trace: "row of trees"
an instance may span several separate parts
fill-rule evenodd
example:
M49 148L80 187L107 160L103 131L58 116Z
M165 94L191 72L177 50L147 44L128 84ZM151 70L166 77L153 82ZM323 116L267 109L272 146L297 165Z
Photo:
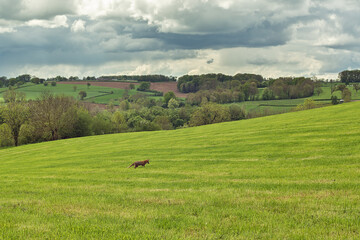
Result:
M284 99L292 99L309 97L313 95L316 85L310 78L306 78L302 77L298 78L292 78L280 78L269 81L269 87L265 88L262 96L263 100ZM318 88L321 89L320 85Z
M346 83L347 86L350 83L356 82L360 82L360 70L346 70L339 73L339 78L342 83Z
M213 90L217 88L230 88L234 85L244 84L247 82L255 82L257 85L257 87L261 87L264 79L261 75L251 74L237 74L233 76L221 74L204 74L202 75L185 75L179 78L177 82L177 87L180 92L187 93L194 93L201 90Z
M241 119L245 118L245 111L237 105L225 106L204 102L201 106L193 107L189 105L186 106L178 100L172 92L165 94L163 100L157 101L153 99L140 97L136 99L123 100L117 108L111 106L106 110L92 109L70 97L58 95L54 95L48 92L43 93L41 97L35 101L25 101L24 95L10 90L6 94L9 96L8 103L0 107L0 146L9 146L68 138L104 134L137 131L167 130L189 126L197 126L201 125Z
M280 78L269 81L269 87L264 88L261 96L258 86L258 82L255 80L249 80L242 83L240 80L233 80L220 84L223 86L208 90L200 90L195 93L190 93L187 98L187 102L192 105L198 105L203 101L219 103L220 104L236 102L259 100L290 99L310 97L315 93L320 94L322 91L321 86L310 79L306 78Z
M157 75L117 75L115 76L102 76L96 79L98 81L135 81L144 82L142 81L151 82L161 82L176 81L176 78L171 76Z

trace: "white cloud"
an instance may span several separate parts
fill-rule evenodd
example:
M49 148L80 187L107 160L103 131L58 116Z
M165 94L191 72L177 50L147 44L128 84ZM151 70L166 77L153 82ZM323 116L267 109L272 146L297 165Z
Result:
M71 31L74 32L82 32L86 30L85 23L86 25L86 22L80 19L79 20L75 20L72 25L71 27Z
M52 19L50 20L46 20L34 19L29 21L25 23L25 25L34 27L37 26L45 28L53 28L64 27L68 27L67 20L68 20L66 16L62 15L60 16L56 16Z
M0 25L0 34L5 33L9 33L17 31L13 28L9 27L1 27Z

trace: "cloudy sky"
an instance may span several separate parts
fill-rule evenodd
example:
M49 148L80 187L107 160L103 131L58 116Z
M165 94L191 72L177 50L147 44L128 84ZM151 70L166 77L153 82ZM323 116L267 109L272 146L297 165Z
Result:
M114 0L0 0L0 76L16 76L20 74L27 73L41 77L61 76L98 76L112 74L161 74L179 76L186 74L216 73L220 72L233 75L237 73L259 73L266 77L307 75L328 78L336 78L339 71L360 68L360 0L253 0Z

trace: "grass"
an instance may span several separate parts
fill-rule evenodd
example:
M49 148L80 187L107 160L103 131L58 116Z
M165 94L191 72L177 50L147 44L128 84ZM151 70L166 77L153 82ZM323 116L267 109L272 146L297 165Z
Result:
M243 107L248 111L253 112L257 112L262 113L268 111L268 112L279 113L289 112L298 105L304 103L306 98L300 98L298 99L289 99L277 100L255 101L248 101L239 103L235 103ZM311 98L315 100L319 104L327 104L331 102L331 89L330 84L325 84L327 85L322 87L323 92L319 95L314 94ZM356 92L350 85L349 88L351 92L353 100L360 100L360 92L356 93ZM332 95L334 95L341 99L341 91L337 91ZM260 96L262 92L260 88Z
M323 108L247 120L169 131L132 133L98 136L42 143L0 150L1 159L0 178L0 239L308 239L357 239L360 233L360 119L360 101ZM132 162L151 158L149 165L135 169L127 169Z
M28 84L20 88L15 91L20 91L25 93L27 99L35 99L39 97L43 91L49 91L55 94L63 94L67 96L71 96L79 100L79 92L84 90L87 94L87 97L83 100L86 101L95 103L106 104L112 102L115 104L119 104L119 99L121 99L125 91L124 89L94 86L87 87L86 85L66 84L58 84L55 86L51 86L51 84L45 86L42 84L35 85L33 84ZM9 88L0 88L0 99L2 99L2 94ZM129 90L129 95L133 95L139 92L135 90ZM76 86L76 91L74 91L74 86ZM148 92L143 94L149 94Z

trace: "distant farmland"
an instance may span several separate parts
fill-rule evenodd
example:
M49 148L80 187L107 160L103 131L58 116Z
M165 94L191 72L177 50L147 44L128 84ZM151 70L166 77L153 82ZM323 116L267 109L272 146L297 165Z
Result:
M58 84L70 84L87 85L87 83L89 83L93 86L97 86L113 88L128 89L129 89L129 85L132 83L124 82L106 82L86 81L77 81L75 82L58 82ZM177 97L179 97L186 98L187 94L179 92L177 88L177 83L175 82L153 82L155 83L151 83L150 88L151 89L165 93L170 91L174 92ZM138 85L141 83L133 83L132 84Z

